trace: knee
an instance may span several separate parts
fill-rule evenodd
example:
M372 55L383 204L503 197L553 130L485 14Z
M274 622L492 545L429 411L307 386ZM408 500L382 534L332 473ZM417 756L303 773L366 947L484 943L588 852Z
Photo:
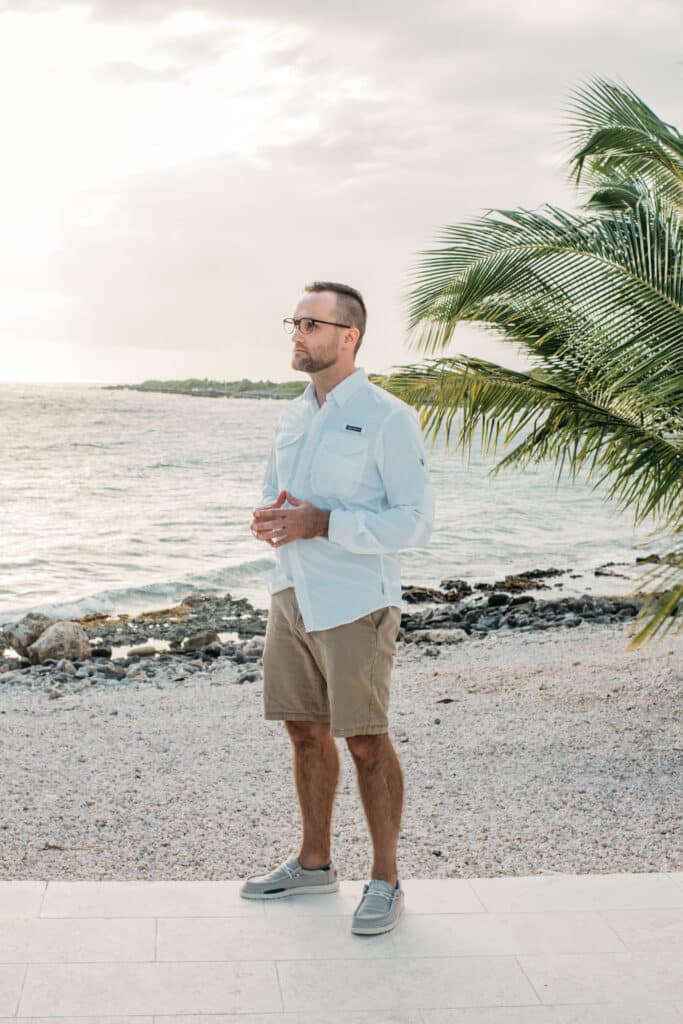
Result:
M284 724L289 734L291 740L295 743L318 743L323 741L330 736L330 727L329 723L325 723L306 721L285 721Z
M388 734L378 734L376 735L363 735L351 736L346 738L347 745L354 759L358 761L366 763L375 761L380 757L388 742Z

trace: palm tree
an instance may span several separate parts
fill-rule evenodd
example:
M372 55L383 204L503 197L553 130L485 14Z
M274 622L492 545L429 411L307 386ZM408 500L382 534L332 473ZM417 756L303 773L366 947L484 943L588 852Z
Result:
M672 550L641 578L645 601L636 621L641 627L629 650L683 624L683 371L683 135L664 122L629 89L597 77L575 92L570 110L571 177L582 200L580 214L545 205L538 210L493 210L481 217L443 229L438 247L421 253L409 296L409 344L427 354L447 348L460 321L480 322L502 339L524 346L534 367L525 373L465 355L424 359L421 365L397 366L381 385L419 410L423 429L434 438L444 425L448 445L455 416L462 417L455 445L468 454L477 428L481 432L482 450L496 452L516 442L491 471L551 459L558 474L583 472L592 486L606 485L606 497L638 523L652 515L660 533L671 536Z

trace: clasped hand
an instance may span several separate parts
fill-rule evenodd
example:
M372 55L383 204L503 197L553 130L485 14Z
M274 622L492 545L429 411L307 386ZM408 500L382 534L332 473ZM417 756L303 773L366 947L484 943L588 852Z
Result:
M291 541L325 535L329 513L318 508L309 502L294 498L288 491L282 490L274 503L255 508L250 526L252 534L258 539L266 542L272 547L279 547ZM295 507L286 509L281 507L286 500Z

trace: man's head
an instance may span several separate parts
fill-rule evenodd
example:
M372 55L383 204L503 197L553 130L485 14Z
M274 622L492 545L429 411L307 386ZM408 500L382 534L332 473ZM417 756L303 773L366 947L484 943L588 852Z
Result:
M315 322L310 333L304 333L300 327L293 332L294 348L292 362L294 368L310 373L320 371L338 363L351 368L365 331L367 314L361 294L354 288L333 282L316 282L306 286L294 313L294 319L309 318Z

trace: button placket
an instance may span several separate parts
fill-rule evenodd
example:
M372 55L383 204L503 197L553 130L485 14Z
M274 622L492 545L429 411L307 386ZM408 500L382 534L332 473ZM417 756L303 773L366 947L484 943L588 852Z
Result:
M310 474L312 462L312 454L317 446L317 438L321 432L324 421L323 417L328 407L326 401L316 414L313 414L312 420L305 429L306 438L302 445L292 480L293 493L298 497L297 490L302 492L307 478Z

